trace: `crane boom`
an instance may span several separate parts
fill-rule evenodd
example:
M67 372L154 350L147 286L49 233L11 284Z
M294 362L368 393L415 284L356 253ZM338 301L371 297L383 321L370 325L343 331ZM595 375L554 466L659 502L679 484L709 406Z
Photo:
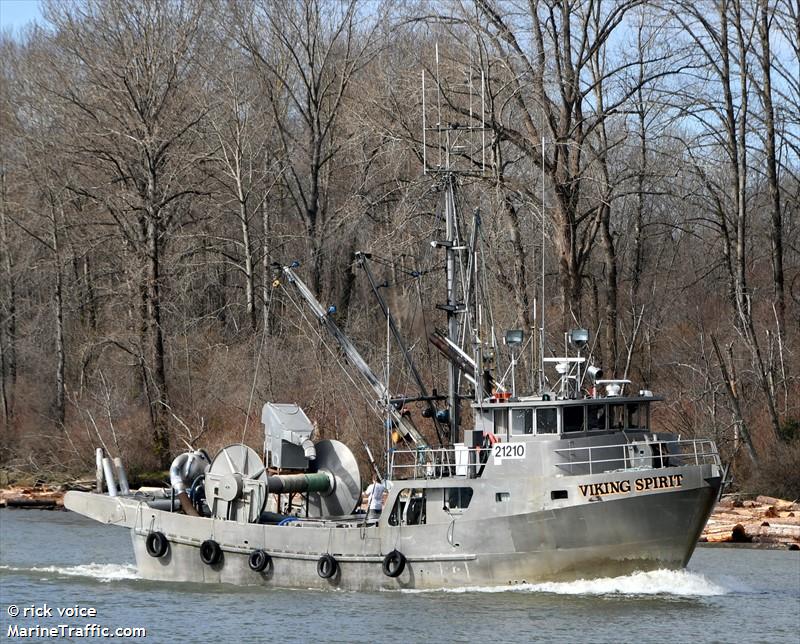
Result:
M337 342L351 363L362 375L377 395L379 404L388 405L388 410L406 440L414 443L417 448L429 448L427 441L408 419L400 413L394 405L388 402L392 397L389 391L366 362L351 341L338 327L326 308L320 303L311 291L297 275L291 266L282 266L281 271L288 278L288 282L293 285L317 318L325 327Z

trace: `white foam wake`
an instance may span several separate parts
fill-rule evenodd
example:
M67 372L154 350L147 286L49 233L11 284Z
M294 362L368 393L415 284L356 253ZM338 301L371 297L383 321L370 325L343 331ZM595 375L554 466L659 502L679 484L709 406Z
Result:
M140 577L134 564L103 564L91 563L72 566L56 566L56 565L41 567L21 568L5 566L0 567L2 569L18 572L32 571L30 572L54 574L59 576L92 578L105 583L114 581L136 579Z
M645 572L636 572L626 576L585 579L567 582L522 583L509 586L444 588L434 592L464 593L477 592L497 593L495 592L517 592L548 593L564 595L616 595L631 596L654 595L693 596L715 596L727 594L729 590L711 581L701 574L682 570L657 570ZM432 592L416 589L409 589L402 592Z

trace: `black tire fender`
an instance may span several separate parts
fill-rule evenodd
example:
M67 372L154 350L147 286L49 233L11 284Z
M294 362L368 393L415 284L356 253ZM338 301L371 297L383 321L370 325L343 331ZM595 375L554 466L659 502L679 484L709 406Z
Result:
M215 541L210 539L203 542L200 547L200 555L202 562L208 565L213 565L219 562L222 557L222 551L220 545Z
M385 556L382 563L382 568L383 572L386 576L394 578L399 576L403 572L406 565L406 558L402 553L395 549Z
M261 549L256 549L249 554L248 564L251 570L260 573L271 567L272 559L270 555L265 551Z
M339 568L338 562L336 560L331 554L324 554L319 559L317 563L317 572L320 577L324 579L330 579L335 575Z
M162 557L169 551L169 542L166 537L162 532L156 531L148 533L146 540L146 548L147 552L151 557L158 558Z

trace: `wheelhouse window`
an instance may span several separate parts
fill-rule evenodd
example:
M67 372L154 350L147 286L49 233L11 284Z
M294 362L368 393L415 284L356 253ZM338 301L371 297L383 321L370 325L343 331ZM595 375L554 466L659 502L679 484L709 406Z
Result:
M499 435L508 436L508 409L495 409L494 414L494 433Z
M647 429L647 405L636 403L629 403L627 406L627 427L633 429Z
M577 405L575 406L565 406L562 411L563 417L563 433L584 431L584 405Z
M405 525L422 525L432 523L442 523L452 520L451 513L461 513L469 507L473 494L473 488L466 486L456 487L408 488L400 490L388 519L389 524L394 526Z
M624 429L624 415L625 409L623 404L613 404L608 406L609 414L609 429Z
M587 405L587 430L591 431L602 430L606 430L606 405L602 404Z
M389 518L389 525L420 525L425 524L427 520L426 511L426 488L408 489L401 490L398 496Z
M533 409L512 409L512 434L518 435L531 434L533 433Z
M556 408L540 408L536 410L536 434L555 434L558 430L558 416Z

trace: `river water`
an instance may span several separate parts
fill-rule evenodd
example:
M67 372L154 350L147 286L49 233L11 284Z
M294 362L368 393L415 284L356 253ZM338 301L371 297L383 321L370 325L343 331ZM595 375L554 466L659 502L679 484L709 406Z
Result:
M698 548L686 572L658 571L615 578L560 583L532 584L502 590L473 588L434 592L388 592L372 593L305 591L144 581L137 577L128 530L102 526L74 513L0 509L0 641L73 641L100 640L86 623L108 628L145 628L146 636L122 641L217 644L221 642L535 642L740 642L755 643L800 642L800 552L721 548ZM22 637L24 627L55 626L57 636ZM85 610L83 615L59 616L58 611L77 606ZM24 615L30 608L53 616ZM72 626L73 637L60 635Z

